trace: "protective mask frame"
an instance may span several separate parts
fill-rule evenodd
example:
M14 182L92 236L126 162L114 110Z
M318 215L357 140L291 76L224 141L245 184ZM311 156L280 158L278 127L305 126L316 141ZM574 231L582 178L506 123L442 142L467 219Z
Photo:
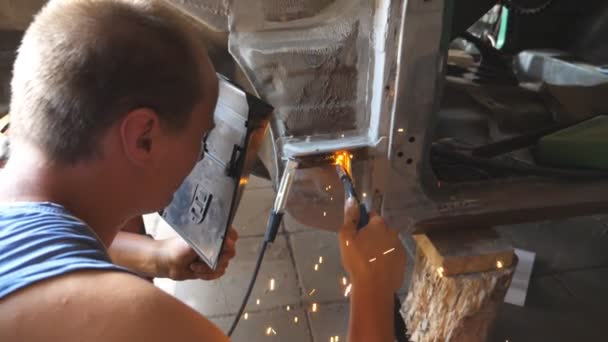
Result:
M172 202L160 213L162 217L197 253L210 268L215 269L219 260L227 232L232 223L250 173L257 159L257 153L261 144L273 110L271 106L254 96L244 91L222 75L218 75L219 83L219 94L218 101L214 114L215 127L202 142L205 153L204 158L197 163L192 171L175 193Z

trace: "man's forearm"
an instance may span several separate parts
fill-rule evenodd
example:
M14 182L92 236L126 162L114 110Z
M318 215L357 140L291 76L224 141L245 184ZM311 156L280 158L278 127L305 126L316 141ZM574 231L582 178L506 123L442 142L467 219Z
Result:
M393 308L394 294L389 290L381 289L381 287L353 284L350 303L350 315L348 339L349 342L390 342L394 341L394 325Z
M158 242L146 236L127 232L119 232L109 249L110 256L115 264L128 268L146 277L154 277L158 275L159 271L157 262Z

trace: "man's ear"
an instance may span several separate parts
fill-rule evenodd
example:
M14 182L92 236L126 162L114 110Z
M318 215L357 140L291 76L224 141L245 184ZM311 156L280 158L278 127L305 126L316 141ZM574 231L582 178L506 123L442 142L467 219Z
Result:
M154 142L159 136L160 122L156 112L148 108L137 108L126 115L121 123L120 131L124 150L127 158L136 165L143 166L151 159L155 146Z

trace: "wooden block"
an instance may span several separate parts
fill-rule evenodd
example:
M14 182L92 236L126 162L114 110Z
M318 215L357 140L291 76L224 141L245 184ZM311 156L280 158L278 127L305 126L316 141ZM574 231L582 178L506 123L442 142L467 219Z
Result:
M440 273L445 276L451 276L470 273L484 272L508 267L512 265L514 257L514 249L507 241L500 237L494 229L489 228L471 229L460 231L439 231L413 235L419 249L431 265L437 268Z
M435 342L439 341L460 342L481 342L488 341L488 337L496 318L512 278L516 262L512 266L486 272L466 274L449 277L443 276L438 274L434 265L418 249L412 282L401 311L408 328L408 340L414 342Z

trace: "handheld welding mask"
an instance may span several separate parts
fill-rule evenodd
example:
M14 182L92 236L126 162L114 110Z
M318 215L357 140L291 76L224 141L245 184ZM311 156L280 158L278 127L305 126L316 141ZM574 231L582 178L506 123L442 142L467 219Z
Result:
M197 164L176 192L171 203L160 213L162 217L197 253L212 269L216 268L227 232L233 220L250 173L256 161L258 151L263 139L273 108L258 98L244 91L219 74L219 96L214 115L215 127L202 141L205 156Z

